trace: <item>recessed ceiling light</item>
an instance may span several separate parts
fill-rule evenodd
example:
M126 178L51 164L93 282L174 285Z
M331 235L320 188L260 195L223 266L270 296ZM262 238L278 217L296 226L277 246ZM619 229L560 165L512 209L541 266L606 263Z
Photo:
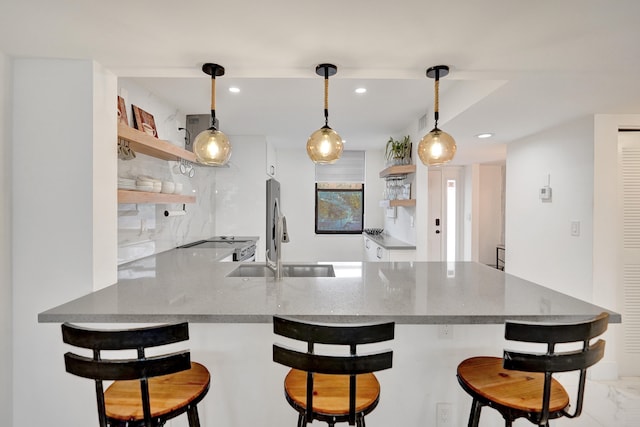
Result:
M481 139L491 138L494 135L491 133L482 133L475 136L478 138Z
M240 91L241 90L237 87L230 87L229 90L230 92L235 93L239 93Z
M363 87L360 87L355 89L355 93L361 94L366 93L367 89Z

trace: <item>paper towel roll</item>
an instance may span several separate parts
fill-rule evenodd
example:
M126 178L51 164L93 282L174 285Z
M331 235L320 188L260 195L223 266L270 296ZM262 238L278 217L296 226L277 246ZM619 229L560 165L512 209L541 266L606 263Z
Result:
M186 211L184 210L171 211L165 210L164 212L164 216L167 217L178 216L182 216L186 214Z

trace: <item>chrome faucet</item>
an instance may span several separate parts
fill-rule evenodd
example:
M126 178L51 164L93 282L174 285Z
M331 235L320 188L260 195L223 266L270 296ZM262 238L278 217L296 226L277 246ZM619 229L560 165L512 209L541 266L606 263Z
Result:
M270 258L269 250L266 251L266 266L273 271L275 279L279 279L282 278L282 273L281 246L280 248L281 243L285 243L289 242L288 233L286 223L286 218L281 213L278 199L276 199L274 208L275 236L274 242L275 262Z

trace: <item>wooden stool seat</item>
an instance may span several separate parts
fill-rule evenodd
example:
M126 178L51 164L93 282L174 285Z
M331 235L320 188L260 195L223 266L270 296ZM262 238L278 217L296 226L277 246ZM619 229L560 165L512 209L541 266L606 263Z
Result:
M591 319L570 323L544 323L509 321L505 323L505 340L527 343L534 343L538 349L531 351L503 350L503 357L471 357L461 362L456 370L459 384L473 398L468 427L478 427L482 408L487 406L498 411L504 419L506 427L511 427L516 419L523 417L535 425L549 427L549 421L560 417L577 418L582 412L587 369L597 363L604 355L605 342L601 339L591 342L607 330L609 315L605 312ZM556 373L579 372L578 385L572 399L563 386L552 376ZM546 352L538 351L545 347Z
M487 400L521 411L539 413L543 411L543 395L541 391L545 382L544 374L503 369L503 358L491 357L473 357L462 362L458 367L457 372L460 382ZM569 404L569 395L561 384L556 380L552 379L549 412L557 412L566 408Z
M151 418L162 418L193 403L197 403L207 392L210 384L210 373L203 365L191 361L191 369L167 375L150 378L148 382L151 414ZM139 380L125 380L112 383L104 393L106 414L108 418L124 421L139 421L144 419L140 385Z
M314 377L313 390L313 412L328 415L345 416L349 414L349 375L332 375L315 373ZM356 375L356 401L355 408L356 412L369 412L377 405L380 394L380 385L375 375L371 373ZM291 369L286 377L284 385L287 398L291 404L306 410L307 372L295 369Z

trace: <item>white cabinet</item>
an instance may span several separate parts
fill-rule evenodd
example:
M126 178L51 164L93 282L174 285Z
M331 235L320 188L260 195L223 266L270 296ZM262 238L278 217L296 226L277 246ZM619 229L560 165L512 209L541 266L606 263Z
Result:
M364 236L363 257L365 261L376 261L376 253L378 248L382 248L379 245L366 236Z
M374 262L390 262L411 261L415 261L415 249L387 249L367 236L363 234L363 257L365 261Z

